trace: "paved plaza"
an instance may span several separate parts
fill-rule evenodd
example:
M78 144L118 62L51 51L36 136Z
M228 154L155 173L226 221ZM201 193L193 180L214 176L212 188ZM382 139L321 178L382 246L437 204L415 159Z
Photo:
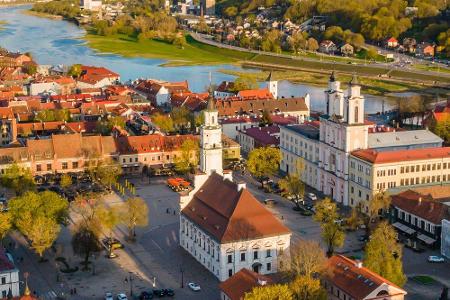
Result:
M54 248L46 252L47 262L38 262L39 258L29 250L24 239L17 233L13 234L14 244L6 244L13 254L21 271L30 273L29 283L32 290L42 299L56 299L56 295L64 295L69 299L103 299L105 292L119 293L124 291L129 297L132 289L133 295L137 295L144 290L151 290L154 282L157 288L170 288L174 290L176 299L219 299L218 280L178 246L178 225L179 221L178 204L178 195L167 187L164 178L152 179L150 184L138 178L130 179L135 185L137 194L148 202L150 214L148 227L136 229L138 241L133 244L125 242L125 228L119 227L114 233L117 238L125 243L125 249L114 251L120 256L115 259L107 259L103 252L92 258L93 263L89 271L78 271L69 275L56 271L61 268L55 261L55 257L66 257L70 267L80 266L81 258L73 255L71 247L71 225L64 228ZM292 210L293 204L277 195L265 193L259 188L259 184L249 176L237 175L236 179L245 181L249 190L261 201L268 198L278 201L275 206L269 209L293 231L293 242L305 239L321 241L320 234L320 226L309 216L303 216ZM406 299L434 299L439 295L442 283L449 285L449 264L428 264L425 257L438 252L427 251L419 255L405 248L404 255L405 272L408 276L429 274L441 282L431 286L425 287L411 281L406 284L409 295ZM357 239L363 231L347 233L345 247L336 251L348 255L359 255L364 245ZM106 202L112 206L123 201L123 197L114 193L105 197ZM203 291L196 293L186 287L187 282L195 282L201 285ZM76 288L76 295L71 295L70 290Z

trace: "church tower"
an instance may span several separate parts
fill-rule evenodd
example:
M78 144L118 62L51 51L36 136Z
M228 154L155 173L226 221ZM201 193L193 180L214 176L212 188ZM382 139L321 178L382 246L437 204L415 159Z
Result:
M221 138L222 130L218 120L218 111L215 107L214 100L211 96L208 101L207 109L203 111L204 115L204 125L201 126L200 131L200 171L208 175L209 175L213 172L223 175L222 156L222 136Z
M349 83L348 91L345 103L345 110L344 121L348 123L349 125L360 124L364 123L364 97L361 96L360 91L361 88L357 79L356 75L354 75Z
M344 96L343 92L340 87L340 82L336 80L335 76L335 72L333 71L329 79L328 86L328 90L325 91L327 116L333 116L344 117Z
M272 70L266 80L269 91L272 95L275 98L273 99L278 99L278 81L274 80L272 74Z

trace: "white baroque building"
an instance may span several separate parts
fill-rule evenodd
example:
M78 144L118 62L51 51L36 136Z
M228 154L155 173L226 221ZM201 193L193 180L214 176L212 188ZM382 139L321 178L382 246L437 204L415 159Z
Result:
M243 268L247 268L262 274L276 273L279 267L278 259L282 253L286 253L290 245L290 231L257 200L246 188L245 184L233 182L231 172L222 170L222 162L221 127L218 122L218 113L214 106L213 100L210 99L205 114L205 123L201 129L200 162L200 170L194 177L194 189L187 194L180 196L180 245L222 282Z
M16 297L20 295L19 278L19 271L16 267L13 260L11 255L5 252L5 251L1 246L0 251L0 299L5 299L9 296Z

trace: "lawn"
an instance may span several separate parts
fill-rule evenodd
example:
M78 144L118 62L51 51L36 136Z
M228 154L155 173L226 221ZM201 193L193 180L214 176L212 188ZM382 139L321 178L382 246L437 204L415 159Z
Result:
M421 275L417 276L411 277L412 280L424 285L430 285L436 282L432 277L423 275Z
M450 74L450 68L446 67L439 67L435 65L434 65L415 64L413 66L415 69L428 71L441 72Z
M226 64L235 63L240 60L250 58L251 54L224 49L219 48L212 46L199 43L187 35L187 45L182 49L165 41L153 39L149 39L144 41L139 41L135 38L125 35L116 35L107 37L89 33L84 37L89 46L103 53L113 53L122 55L126 57L139 57L164 59L169 61L163 65L167 66L213 64Z

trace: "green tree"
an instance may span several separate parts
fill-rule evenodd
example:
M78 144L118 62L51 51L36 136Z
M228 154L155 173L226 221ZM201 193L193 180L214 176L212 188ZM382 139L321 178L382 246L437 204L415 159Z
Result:
M89 170L92 176L102 183L110 187L115 183L116 183L119 177L122 173L122 169L120 165L117 161L110 159L102 159L92 163Z
M125 119L119 116L112 116L114 117L110 117L105 120L97 121L96 126L96 131L101 134L104 135L110 135L112 130L114 127L125 128Z
M386 210L390 208L391 199L390 195L385 191L381 191L373 195L371 200L367 204L366 214L364 215L363 220L366 227L366 233L368 237L372 226L377 224L377 219L379 220L381 212Z
M180 149L180 153L175 160L175 167L176 171L180 173L185 174L191 170L192 168L197 166L199 161L199 144L197 140L187 139L183 141Z
M370 237L370 239L365 248L366 253L364 263L367 268L401 287L406 281L406 277L403 272L402 261L402 247L396 242L397 234L394 228L386 222L381 222Z
M72 236L72 240L71 242L74 253L84 258L84 262L82 263L84 266L83 270L88 270L89 260L90 254L101 251L101 246L99 242L99 238L95 231L88 227L84 226L78 226Z
M232 18L236 16L238 12L238 11L237 7L233 6L231 6L227 7L224 11L224 14L229 17Z
M156 113L151 117L152 123L154 123L158 128L164 132L169 133L174 131L174 124L173 120L170 116L158 113Z
M290 196L290 197L298 209L300 209L300 203L302 202L305 190L305 185L301 180L299 175L295 174L289 174L289 175L282 179L278 182L280 189L283 190L283 194L286 196Z
M139 197L133 197L125 201L123 206L121 210L121 219L123 223L128 229L128 238L131 242L135 240L135 229L137 226L142 227L147 226L149 222L148 215L149 217L149 211L146 201Z
M82 65L80 64L74 64L69 68L68 75L73 76L71 77L77 78L81 75L82 71Z
M336 247L341 247L344 243L345 238L345 234L339 221L339 215L337 211L337 207L335 203L329 198L325 198L319 202L315 205L316 210L316 214L314 216L314 220L320 223L322 233L321 233L323 241L327 244L327 256L330 257L332 256Z
M12 220L11 213L9 212L0 212L0 241L2 245L3 241L3 240L10 231L12 228Z
M264 109L262 115L259 125L261 127L268 125L270 125L269 126L273 124L272 118L268 110Z
M33 75L37 73L37 66L34 64L30 64L25 67L24 67L26 74L31 75Z
M244 294L244 300L292 300L293 296L291 291L287 285L281 284L273 284L275 285L260 286L256 286L251 292Z
M242 90L255 89L259 88L255 77L250 75L242 74L234 81L234 85L233 90L236 92L238 92Z
M433 120L431 125L430 128L431 131L440 137L444 140L445 144L450 144L450 117L440 121Z
M281 158L281 154L279 149L270 147L263 147L252 150L249 154L249 158L247 163L247 167L250 172L251 173L258 178L275 174L278 171ZM263 187L264 185L263 181L262 183Z
M339 26L332 26L328 27L324 33L324 34L323 38L327 40L331 40L335 43L342 43L340 42L344 41L344 33L343 29Z
M326 290L322 287L319 279L310 276L302 275L297 277L293 281L289 283L289 287L293 294L294 295L293 299L300 300L327 300L327 294Z
M279 30L273 29L271 31L267 32L264 36L262 40L261 49L263 51L270 52L281 53L281 34Z
M72 185L72 178L71 176L67 174L64 174L61 176L60 185L62 188L70 187L68 186Z
M30 170L31 169L21 167L17 163L13 163L12 165L5 169L3 176L1 176L0 180L2 185L15 191L16 195L20 195L27 191L35 189L35 184L34 179Z
M302 49L306 49L307 45L307 39L308 35L306 32L302 32L298 31L289 37L288 42L293 53L296 54Z
M111 240L113 235L113 231L120 222L121 221L120 216L119 210L115 207L109 207L105 205L98 211L98 215L99 221L102 227L106 232L106 234ZM113 250L112 247L109 247L109 255L111 255Z
M182 34L177 34L173 40L172 44L176 46L181 49L184 49L187 44L187 42L185 36Z
M55 220L42 215L37 215L33 220L33 225L29 229L26 236L31 242L31 246L40 257L42 261L45 250L51 247L54 242L58 236L60 230L60 226Z
M102 225L99 216L101 212L105 205L103 198L99 198L97 194L92 193L87 195L77 197L71 206L71 211L79 217L78 226L86 228L93 232L96 236L100 236L102 232Z

